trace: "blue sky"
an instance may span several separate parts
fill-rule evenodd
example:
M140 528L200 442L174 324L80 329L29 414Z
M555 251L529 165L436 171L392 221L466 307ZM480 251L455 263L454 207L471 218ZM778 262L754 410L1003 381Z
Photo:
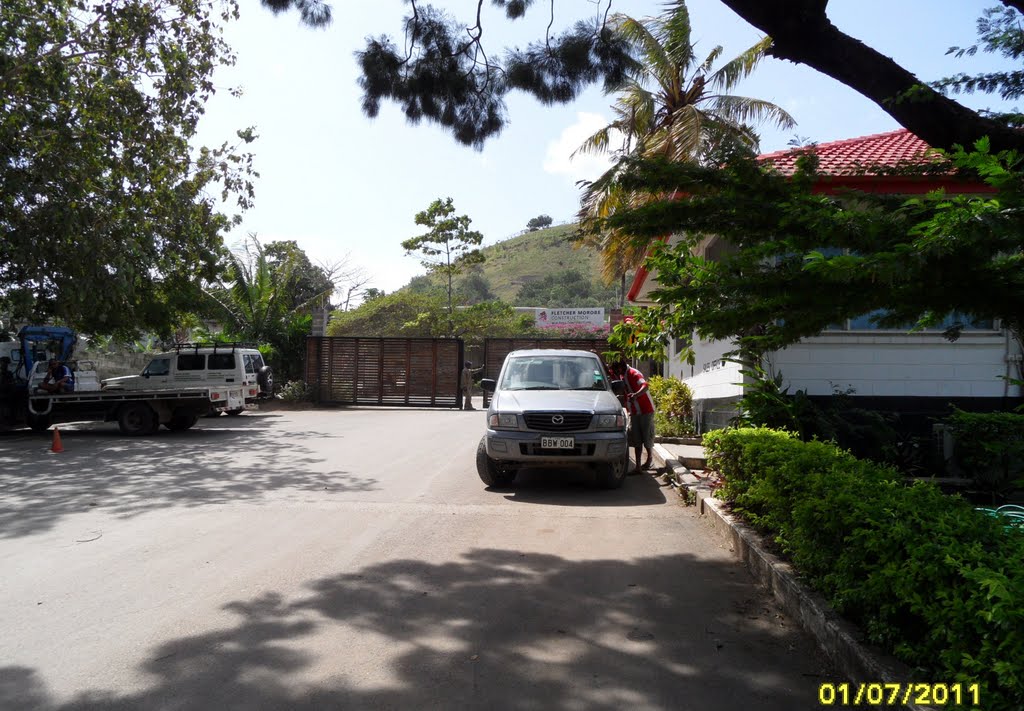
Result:
M405 256L399 242L424 231L412 219L438 197L452 197L459 214L468 214L488 245L519 233L531 218L546 213L557 223L574 221L580 195L576 180L596 178L607 164L599 157L568 158L583 139L609 120L612 98L593 87L571 105L547 107L522 94L508 98L510 125L480 151L460 145L436 125L409 125L396 105L386 103L374 121L363 116L355 53L368 35L397 34L407 6L399 0L333 0L336 21L326 31L301 27L296 14L273 15L254 0L243 0L242 19L227 26L226 37L237 53L238 63L217 73L218 90L200 127L200 140L210 146L232 138L234 130L252 125L260 137L251 147L258 172L255 207L244 214L242 225L227 237L230 246L252 231L264 242L293 238L314 261L331 264L346 260L366 271L370 285L391 292L424 271L414 257ZM839 28L894 59L924 80L998 65L998 58L982 54L969 61L944 56L947 47L974 43L976 19L994 0L831 0L828 15ZM900 127L874 104L839 83L804 66L769 58L735 93L773 101L793 115L799 126L786 132L762 126L762 153L784 148L795 133L820 143L892 130ZM688 1L699 57L721 43L725 57L733 57L760 39L760 33L716 0ZM511 26L494 12L485 17L485 41L490 52L544 35L547 3L540 3L527 18ZM597 7L589 0L559 0L556 4L556 29ZM639 18L658 13L662 1L613 2L613 9ZM466 19L477 5L469 0L439 0L435 3ZM998 102L993 96L960 97L969 107L990 107ZM230 96L232 86L244 90L241 99Z

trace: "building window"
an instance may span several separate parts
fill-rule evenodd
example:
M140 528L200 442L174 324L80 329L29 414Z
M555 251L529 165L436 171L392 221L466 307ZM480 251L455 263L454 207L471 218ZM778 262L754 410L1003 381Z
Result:
M829 325L826 331L866 331L909 332L915 327L913 323L902 324L896 327L881 327L872 320L886 313L885 309L879 309L849 320L845 324L841 323ZM947 315L940 323L922 330L929 333L940 333L957 323L963 324L963 331L990 331L995 330L995 322L991 319L974 319L967 315L954 312Z

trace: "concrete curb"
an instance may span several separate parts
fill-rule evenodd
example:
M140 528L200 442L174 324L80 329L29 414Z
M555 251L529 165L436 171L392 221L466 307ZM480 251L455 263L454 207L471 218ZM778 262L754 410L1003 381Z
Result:
M863 636L859 629L839 616L823 597L804 586L791 566L768 551L763 544L761 536L744 522L726 511L723 502L715 498L708 483L656 444L654 456L662 461L665 470L662 476L686 498L694 496L700 514L707 516L717 534L732 546L733 550L760 584L768 590L790 618L798 622L803 630L810 634L847 682L853 685L860 683L907 684L911 679L910 668L898 661L860 642ZM907 705L913 711L927 711L930 707ZM857 692L854 685L851 697Z
M654 446L655 457L660 459L667 466L667 462L672 462L675 468L680 468L685 472L692 473L693 470L703 470L705 463L705 459L698 457L686 457L676 458L666 449L661 444L656 442Z
M654 457L656 462L660 462L660 466L665 470L662 475L674 486L678 487L683 486L710 489L704 481L694 473L686 459L681 460L676 458L666 449L658 443L654 444Z

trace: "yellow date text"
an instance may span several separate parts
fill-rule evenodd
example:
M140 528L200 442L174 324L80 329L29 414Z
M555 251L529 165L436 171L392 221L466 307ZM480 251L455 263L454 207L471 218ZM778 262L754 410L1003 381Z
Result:
M905 706L910 704L928 706L962 705L980 706L980 689L978 683L896 683L876 682L854 683L838 683L826 682L818 686L818 703L823 706L837 706L890 707Z

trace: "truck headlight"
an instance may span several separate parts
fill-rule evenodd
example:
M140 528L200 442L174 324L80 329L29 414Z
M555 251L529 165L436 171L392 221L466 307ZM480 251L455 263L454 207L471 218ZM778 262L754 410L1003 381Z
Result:
M490 415L488 421L489 426L493 429L518 429L519 426L517 414L508 414L496 413Z
M624 415L620 414L606 414L597 416L597 429L622 429L625 425Z

